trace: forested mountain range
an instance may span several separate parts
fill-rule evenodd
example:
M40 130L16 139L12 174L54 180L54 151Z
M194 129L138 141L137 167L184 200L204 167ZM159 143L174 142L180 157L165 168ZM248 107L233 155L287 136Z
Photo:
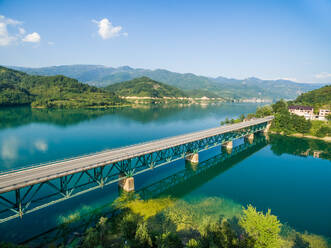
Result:
M98 87L104 87L119 82L131 80L135 78L145 76L157 81L173 86L186 91L192 96L197 97L207 96L210 97L221 97L228 100L237 99L262 98L262 99L277 100L281 98L288 99L295 99L299 94L324 86L321 84L304 84L282 79L276 80L264 80L256 78L238 79L231 79L223 77L214 78L196 75L191 73L178 73L160 69L155 70L143 69L137 69L126 66L116 68L99 65L65 65L59 66L36 68L14 67L14 68L31 74L44 75L56 75L61 74Z
M64 108L68 107L72 108L79 107L108 107L123 104L125 101L121 99L113 93L90 85L78 82L77 80L60 75L54 76L40 76L32 75L19 71L0 66L0 106L30 105L34 107L57 107Z

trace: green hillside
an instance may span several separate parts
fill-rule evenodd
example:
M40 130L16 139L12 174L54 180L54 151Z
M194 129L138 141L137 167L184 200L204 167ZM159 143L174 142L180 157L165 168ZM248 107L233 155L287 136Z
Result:
M304 93L297 97L295 101L291 102L291 104L298 104L308 106L312 106L316 109L323 107L331 109L331 85L328 85L321 88Z
M130 80L139 77L145 76L157 81L170 85L189 93L190 96L200 97L209 94L209 97L219 97L230 100L236 99L237 100L251 98L260 98L272 100L287 99L294 99L302 93L321 87L321 84L308 84L298 83L287 80L262 80L257 78L235 79L220 77L215 78L196 75L192 73L177 73L162 69L152 70L136 68L132 68L128 66L124 66L116 68L99 65L68 65L66 66L58 66L38 68L32 68L16 67L16 69L24 71L28 73L40 75L56 75L61 74L98 87L104 87L112 84Z
M74 79L59 75L57 76L34 76L18 71L10 69L4 67L0 67L0 106L10 106L31 104L32 107L44 107L49 108L56 107L65 108L88 107L108 107L125 103L122 100L113 93L91 86L81 83Z
M169 97L186 97L186 95L183 91L171 86L158 82L147 77L141 77L131 80L114 84L106 87L105 89L116 94L120 96L127 96L148 97L158 98Z

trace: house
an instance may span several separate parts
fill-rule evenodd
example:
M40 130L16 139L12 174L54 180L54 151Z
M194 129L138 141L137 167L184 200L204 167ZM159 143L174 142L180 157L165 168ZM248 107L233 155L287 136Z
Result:
M299 116L303 116L306 118L304 119L314 120L315 118L314 111L313 107L304 106L296 105L294 106L289 106L288 109L290 113L295 114Z
M319 109L319 113L318 115L314 114L314 110L313 107L305 106L301 106L297 105L295 106L290 106L288 107L288 111L293 114L295 114L299 116L304 116L306 120L319 120L326 121L326 115L327 117L331 113L329 109Z
M322 120L326 120L326 116L330 115L331 113L329 109L320 109L319 112L319 118L317 119Z

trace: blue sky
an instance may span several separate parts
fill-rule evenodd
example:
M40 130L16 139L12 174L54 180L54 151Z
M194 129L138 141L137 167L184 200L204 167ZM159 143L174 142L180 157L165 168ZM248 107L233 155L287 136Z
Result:
M287 78L301 82L331 82L331 0L273 1L207 1L177 1L128 1L124 0L112 1L100 1L46 0L38 1L0 0L0 64L35 67L69 64L100 64L113 67L128 65L137 68L161 68L179 72L191 72L199 75L244 78L254 76L266 79Z

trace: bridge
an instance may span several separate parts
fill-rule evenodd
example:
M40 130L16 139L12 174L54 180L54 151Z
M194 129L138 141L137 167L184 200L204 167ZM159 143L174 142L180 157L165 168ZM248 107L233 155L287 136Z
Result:
M233 140L243 137L247 137L253 139L254 133L264 131L268 129L273 118L273 116L252 120L191 133L110 150L78 157L11 171L0 173L0 223L16 218L43 208L113 183L118 182L120 187L126 191L130 191L134 190L134 176L144 172L175 161L181 159L185 158L193 163L199 163L198 153L216 146L222 145L227 147L230 154L233 144Z

